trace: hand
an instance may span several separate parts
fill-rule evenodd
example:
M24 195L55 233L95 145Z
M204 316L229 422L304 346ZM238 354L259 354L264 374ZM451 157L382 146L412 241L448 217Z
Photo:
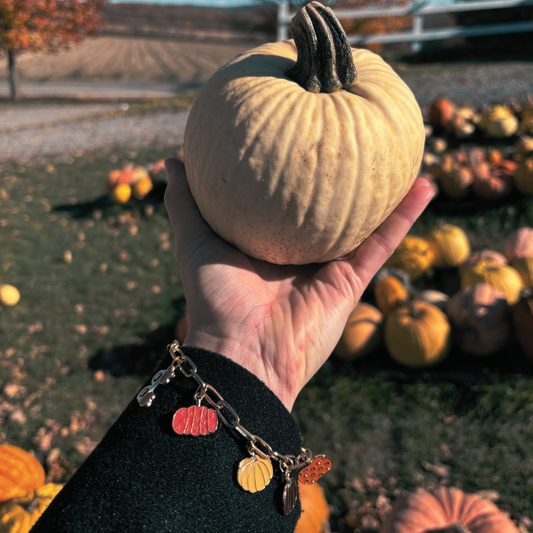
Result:
M175 234L177 258L181 273L189 316L189 327L186 344L220 353L249 370L265 383L290 411L299 392L331 354L351 313L371 279L394 250L432 198L433 192L427 181L417 180L408 195L386 221L347 258L320 265L296 266L273 265L247 256L217 236L202 218L188 187L183 164L177 159L166 160L169 182L165 196L165 202Z

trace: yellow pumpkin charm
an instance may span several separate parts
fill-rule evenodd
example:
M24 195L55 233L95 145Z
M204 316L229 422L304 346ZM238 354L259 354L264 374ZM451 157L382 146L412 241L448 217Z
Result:
M332 10L312 1L296 13L290 28L294 39L266 44L239 55L214 74L203 88L188 117L184 140L185 165L192 194L204 218L216 233L248 255L277 264L303 264L327 262L350 253L382 223L406 195L417 176L423 153L425 133L421 112L412 92L391 67L377 55L365 49L351 49L346 36Z
M385 263L385 267L396 267L406 272L411 278L416 279L426 272L432 266L434 259L434 253L426 239L408 234L401 242L392 255Z
M62 485L49 483L23 497L12 499L0 507L0 533L28 533L39 518L62 488Z
M466 234L460 227L450 224L440 224L426 236L426 238L434 253L434 266L437 268L444 268L457 267L463 264L469 258L471 251L470 243Z
M451 342L451 327L444 313L434 305L423 301L414 301L399 308L386 318L385 327L385 343L392 358L402 365L416 368L429 367L440 362L448 355Z
M243 460L239 463L237 479L240 486L247 491L253 493L263 490L269 483L273 475L273 468L270 460L259 457L255 454L251 457Z

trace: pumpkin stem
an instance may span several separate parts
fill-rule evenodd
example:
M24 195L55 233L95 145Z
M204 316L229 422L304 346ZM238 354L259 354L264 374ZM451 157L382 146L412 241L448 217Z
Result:
M298 55L296 64L287 72L287 76L295 81L308 92L317 93L330 93L349 88L354 84L357 78L357 74L353 59L351 48L344 30L332 10L315 1L313 1L300 9L293 18L289 27L291 35L294 39Z

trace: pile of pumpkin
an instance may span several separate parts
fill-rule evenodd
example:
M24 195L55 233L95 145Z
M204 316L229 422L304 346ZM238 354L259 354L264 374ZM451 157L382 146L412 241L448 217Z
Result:
M391 358L404 366L421 368L435 365L446 358L455 342L462 352L476 356L489 356L503 349L513 338L517 339L527 357L533 360L533 228L520 228L509 235L505 243L505 254L488 249L472 253L468 237L460 227L443 223L427 234L425 238L407 235L375 278L365 299L374 302L361 301L350 316L334 352L340 358L354 360L372 352L383 342ZM458 269L461 289L451 296L436 290L416 290L415 283L431 269Z
M491 502L475 494L466 494L458 488L439 487L431 491L419 489L397 499L383 522L380 533L421 533L429 530L441 533L469 533L469 526L474 531L486 531L486 533L519 533L512 521ZM43 467L35 457L19 447L4 443L0 448L0 533L28 533L56 495L61 491L62 485L45 482L45 473ZM302 512L294 533L323 533L329 530L329 507L323 491L319 483L308 485L300 484L299 490ZM418 525L414 530L412 526L414 519Z
M525 135L533 135L533 98L529 97L527 102L522 105L516 102L488 106L481 111L469 105L457 106L447 98L441 97L434 101L427 112L428 134L442 134L457 140L467 140L480 135L486 138L499 139L506 139L518 134Z
M19 447L3 443L0 447L0 533L27 533L61 489L62 485L51 483L45 483L45 472L42 466L35 457Z
M431 181L436 191L453 200L466 198L471 193L483 200L498 200L506 197L515 190L524 195L533 195L533 120L533 99L523 106L513 105L495 105L480 112L469 106L458 107L445 98L438 98L431 106L427 114L426 135L426 147L423 159L422 174ZM504 149L493 147L484 149L476 145L476 138L500 139L498 142L514 143ZM464 142L460 149L449 150L449 143Z
M164 165L164 160L160 160L146 167L142 166L129 164L120 169L113 169L108 174L106 183L110 198L114 203L125 204L132 200L142 201L158 184L166 185L167 181L166 171Z

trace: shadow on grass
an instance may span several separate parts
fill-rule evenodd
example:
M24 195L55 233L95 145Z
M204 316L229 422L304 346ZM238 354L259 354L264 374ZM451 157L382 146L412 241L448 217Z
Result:
M166 353L167 346L176 336L176 323L185 313L185 301L183 297L173 301L172 306L175 311L176 319L170 323L160 326L156 329L147 333L140 335L142 341L138 343L119 345L108 348L101 348L89 359L88 367L93 370L105 370L115 377L130 375L146 376L151 375Z
M67 204L57 205L52 209L56 212L68 213L72 218L81 219L96 218L94 217L108 218L116 216L125 211L142 215L146 212L146 207L150 205L157 208L163 205L164 192L166 188L166 184L157 184L147 196L141 200L132 200L122 204L118 204L112 201L109 195L103 195L93 200L71 204Z

